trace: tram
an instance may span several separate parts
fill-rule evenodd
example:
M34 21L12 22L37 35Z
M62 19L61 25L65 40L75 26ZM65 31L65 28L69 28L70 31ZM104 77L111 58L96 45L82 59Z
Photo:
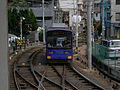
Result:
M58 28L60 29L56 28L58 29L48 29L46 32L46 58L48 62L62 62L60 61L64 62L65 60L65 62L69 61L71 62L73 58L72 42L72 30L66 29L62 29Z

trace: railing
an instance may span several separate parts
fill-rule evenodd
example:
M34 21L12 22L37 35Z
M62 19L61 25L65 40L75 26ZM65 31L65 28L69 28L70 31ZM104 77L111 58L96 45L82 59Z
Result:
M108 74L112 77L118 80L119 82L120 80L120 51L116 51L118 50L111 52L109 48L110 47L106 47L102 45L101 45L98 43L92 43L92 51L93 61L94 65L95 65L99 68L104 72Z

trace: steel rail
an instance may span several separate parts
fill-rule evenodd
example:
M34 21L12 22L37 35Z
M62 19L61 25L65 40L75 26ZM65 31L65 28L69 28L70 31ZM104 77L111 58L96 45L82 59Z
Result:
M17 89L17 90L21 90L20 89L17 82L17 77L15 71L16 73L16 67L15 69L16 65L15 63L17 62L14 62L14 67L13 72L15 85Z
M55 84L55 85L60 87L61 89L62 87L63 86L51 80L47 77L43 75L37 71L35 70L36 73L41 76L45 79L51 83ZM68 90L68 88L64 88L67 90Z
M102 90L105 90L105 88L99 85L92 81L88 78L75 69L72 65L71 67L76 73L84 78L90 83L98 88Z
M37 81L38 82L38 86L37 89L40 90L46 90L39 79L38 78L35 73L34 68L32 62L32 61L34 58L39 52L40 51L35 51L33 55L32 53L32 57L31 55L29 59L30 59L30 69L33 75Z
M66 79L64 79L67 83L71 85L74 89L79 90L78 88L71 83ZM60 77L63 77L57 70L54 65L53 67L52 65L52 67L57 73Z
M18 77L16 75L20 76L19 77L19 78L23 78L21 79L23 80L31 86L35 88L39 88L37 86L30 82L21 75L17 69L16 65L17 67L17 62L19 62L19 60L15 59L17 60L15 60L13 65L14 65L13 69L13 73L15 85L17 89L17 90L21 90L20 89L17 79ZM29 62L31 58L35 53L37 51L33 52L28 58L28 61L26 61L30 64L30 62ZM24 55L26 53L24 52L20 55ZM22 67L27 67L25 66L19 66ZM30 68L30 65L27 66L28 67ZM20 56L19 54L18 58ZM30 51L30 50L29 49L29 51ZM32 72L31 71L31 73L32 73ZM33 74L33 76L34 76L34 75Z
M37 86L30 82L26 79L16 70L16 72L21 78L32 86L36 88L37 88Z

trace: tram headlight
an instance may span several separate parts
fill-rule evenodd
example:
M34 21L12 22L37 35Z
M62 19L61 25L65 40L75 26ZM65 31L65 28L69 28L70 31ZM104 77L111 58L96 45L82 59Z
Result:
M71 59L72 59L72 56L69 56L66 58Z
M54 52L53 51L49 51L49 54L53 54Z
M52 57L51 56L47 56L47 59L51 59Z

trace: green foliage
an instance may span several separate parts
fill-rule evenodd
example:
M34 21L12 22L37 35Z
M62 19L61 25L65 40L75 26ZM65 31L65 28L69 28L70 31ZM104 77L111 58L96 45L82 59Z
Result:
M99 37L100 36L102 32L102 24L101 24L97 27L98 33Z
M23 35L25 38L27 34L28 36L30 30L31 31L35 31L37 28L37 23L36 18L31 9L30 11L28 8L29 7L27 2L25 1L27 0L13 0L12 4L11 5L12 8L8 9L8 27L9 31L8 32L12 34L14 34L18 36L20 36L20 17L24 17L25 19L25 21L24 19L22 23L23 29L22 28L23 31Z
M8 11L8 25L9 31L8 32L12 34L14 34L18 36L20 36L20 17L24 17L25 19L25 21L24 19L22 23L23 29L23 35L25 38L27 34L28 36L29 32L30 31L35 31L37 28L37 23L36 18L33 13L32 10L26 10L28 9L24 10L20 10L19 13L17 9L12 9L14 10L10 9Z
M13 9L12 12L9 8L8 13L8 32L12 34L14 34L18 36L18 33L20 33L19 26L19 16L20 18L19 12L18 14L16 9Z
M25 7L23 8L28 7L28 5L26 1L24 0L13 0L12 6L17 7Z

